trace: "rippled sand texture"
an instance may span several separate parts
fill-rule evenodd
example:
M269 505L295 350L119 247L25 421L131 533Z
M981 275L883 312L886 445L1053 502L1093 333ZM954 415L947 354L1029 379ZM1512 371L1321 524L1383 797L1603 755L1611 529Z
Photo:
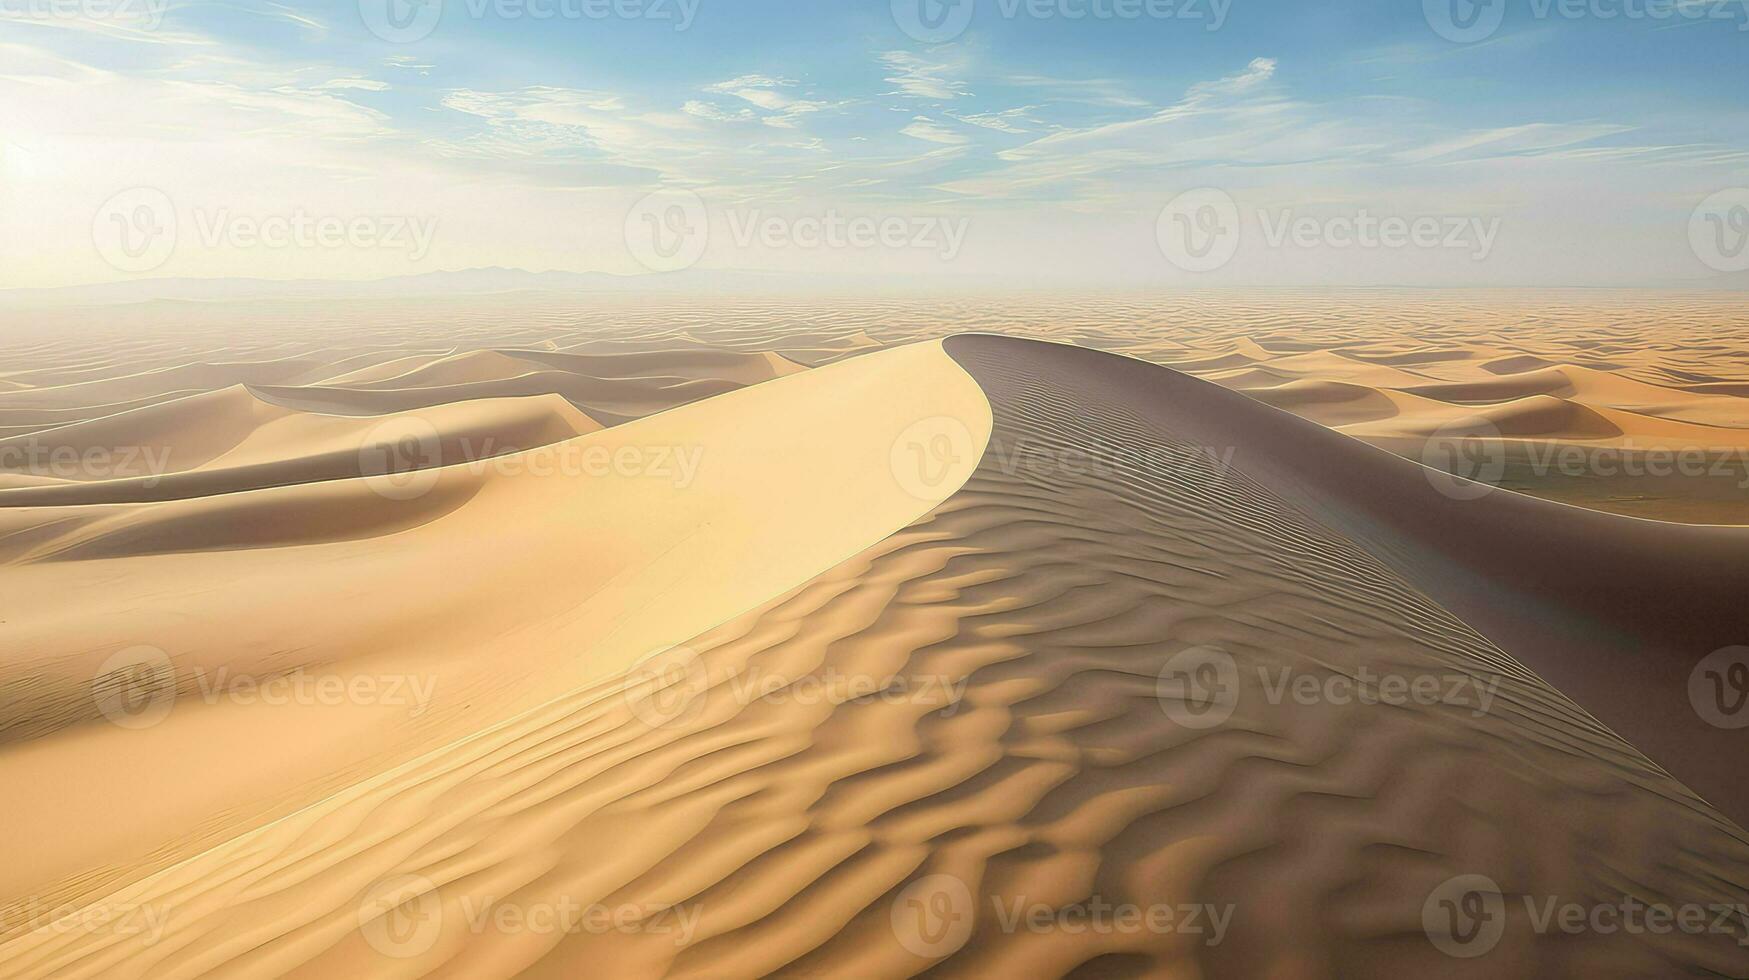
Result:
M1744 820L1739 733L1702 724L1686 703L1694 658L1749 635L1742 532L1625 521L1500 494L1464 501L1347 437L1437 465L1428 447L1500 453L1503 485L1608 511L1700 523L1743 523L1743 493L1732 478L1534 472L1535 452L1702 449L1735 460L1749 402L1749 314L1710 296L1387 294L1112 301L633 304L522 296L429 304L154 305L40 314L0 335L0 779L11 788L0 868L0 975L571 974L610 967L631 975L982 973L1193 976L1746 975L1743 920L1727 935L1536 935L1519 897L1733 904L1744 900L1744 832L1694 795ZM1459 873L1490 876L1513 902L1499 950L1473 963L1438 954L1421 928L1428 890ZM1003 929L1014 903L1072 910L1081 901L1232 910L1227 926L1142 934ZM276 706L195 694L239 678L401 679L432 685L423 701ZM146 731L105 721L102 663L145 647L167 657L174 713ZM1045 346L960 338L941 348L874 351L966 330L1038 336L1174 366L1344 433L1340 438L1194 390L1170 373ZM1267 684L1381 673L1433 679L1453 704L1300 704ZM1240 691L1230 719L1199 729L1173 666L1212 649L1232 658ZM700 452L696 487L665 473L567 473L585 450ZM619 927L559 935L490 918L571 903L630 915ZM941 463L940 445L972 480L908 528L966 477L900 480L906 466ZM380 475L374 453L411 437L423 471ZM125 915L94 929L44 919L72 909Z
M1744 924L1711 934L1538 934L1520 900L1749 904L1749 836L1514 657L1476 633L1390 563L1172 426L1150 385L1122 383L1089 353L989 337L946 342L988 406L982 423L964 403L911 403L919 389L952 389L950 373L925 386L880 371L907 356L904 376L944 370L940 354L912 347L853 360L869 387L769 382L760 423L821 416L832 402L892 412L884 427L844 431L845 458L794 472L790 480L906 483L911 422L949 435L937 464L978 462L971 474L923 480L957 492L892 534L870 522L855 553L617 676L592 678L555 650L540 660L552 701L508 716L146 876L71 889L90 907L165 909L158 942L110 930L34 931L0 944L0 974L27 976L667 975L1337 977L1749 976ZM1486 875L1508 899L1499 944L1481 960L1448 957L1429 941L1423 914L1438 886L1458 875ZM1434 703L1385 705L1271 696L1281 677L1362 678L1370 672L1439 681ZM1099 903L1172 908L1181 929L1077 930L1074 910ZM615 909L623 918L564 933L523 927L518 915L568 907ZM504 487L420 528L536 511ZM1233 684L1212 697L1188 686L1214 650L1230 659ZM1004 928L1006 911L1041 904L1066 918L1043 928ZM854 349L859 331L827 331L809 351ZM712 414L727 398L610 431ZM369 553L393 556L418 535L384 537ZM554 568L540 591L582 598ZM280 558L306 568L314 552L285 550ZM594 640L584 631L571 656L587 661ZM508 657L497 670L524 677L527 667Z

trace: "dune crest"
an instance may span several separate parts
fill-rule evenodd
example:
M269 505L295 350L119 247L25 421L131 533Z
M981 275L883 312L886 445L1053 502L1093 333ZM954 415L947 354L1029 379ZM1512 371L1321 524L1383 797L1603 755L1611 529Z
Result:
M155 941L113 932L30 932L0 944L0 971L86 976L449 974L472 976L992 975L1218 977L1457 976L1482 962L1494 975L1734 975L1749 967L1740 934L1546 934L1533 929L1517 897L1737 904L1749 901L1749 837L1516 657L1452 614L1413 563L1340 519L1338 486L1309 485L1312 513L1286 492L1299 461L1271 470L1284 445L1328 440L1366 453L1349 480L1421 469L1192 378L1093 351L993 337L963 337L859 358L578 440L679 427L741 432L755 413L766 452L833 431L841 455L797 462L753 453L737 463L841 494L741 501L732 511L779 510L814 534L842 534L828 519L875 512L907 522L830 559L755 604L672 641L685 651L623 672L556 675L529 651L533 623L562 624L603 650L628 629L565 607L516 607L518 663L564 693L87 901L89 907L165 910ZM1424 909L1459 876L1485 876L1512 898L1497 945L1481 960L1456 960L1429 940ZM717 537L682 555L670 573L721 581L780 576L749 555L765 539ZM395 542L399 554L419 536L534 509L533 490L493 480L455 514ZM1282 693L1346 683L1381 693L1378 676L1439 680L1437 698L1386 703ZM619 508L585 539L606 548L660 545L619 524L656 519L682 500ZM1095 930L1064 927L1110 907L1171 911L1171 928ZM665 639L685 631L699 593L669 586L646 593ZM864 486L928 483L948 460L959 467L933 500L864 499ZM876 431L839 431L883 405ZM1191 686L1206 669L1226 678L1218 691ZM980 436L968 454L947 418ZM561 908L566 929L533 926ZM507 604L533 581L492 592ZM535 554L534 538L504 543Z

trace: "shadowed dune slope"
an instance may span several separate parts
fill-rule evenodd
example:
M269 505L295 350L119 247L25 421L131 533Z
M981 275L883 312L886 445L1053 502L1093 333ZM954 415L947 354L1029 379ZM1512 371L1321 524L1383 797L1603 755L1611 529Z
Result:
M1431 470L1195 378L1142 362L1078 348L1006 339L963 337L949 341L950 351L1023 348L1039 361L1039 372L1066 387L1099 385L1118 388L1141 417L1206 447L1310 515L1346 533L1642 750L1740 823L1749 822L1749 782L1742 778L1742 734L1705 723L1689 699L1690 678L1701 659L1717 649L1749 641L1749 528L1669 524L1604 514L1487 487Z
M112 933L33 931L0 946L0 975L129 976L673 976L1351 978L1749 976L1748 933L1555 932L1535 929L1523 898L1592 904L1633 900L1725 906L1749 902L1749 844L1742 831L1520 662L1461 621L1409 578L1420 555L1382 561L1274 489L1257 442L1314 440L1312 426L1200 382L1124 359L1037 343L968 336L945 344L988 399L989 440L963 487L905 528L624 674L559 689L552 700L90 901L91 907L167 909L154 942ZM1442 954L1423 931L1438 888L1456 875L1486 875L1506 897L1497 945L1475 960ZM967 460L950 435L966 406L943 405L924 418L923 453L842 452L835 479L879 483L931 462ZM1439 697L1405 703L1281 696L1278 679L1367 684L1376 675L1438 679ZM1087 909L1115 905L1173 910L1171 928L1085 929ZM562 908L608 911L574 928L528 928L526 913ZM1248 447L1229 467L1193 429L1219 427ZM838 395L828 382L792 393L787 413L810 414ZM1336 487L1306 486L1313 507L1338 517ZM1221 668L1223 684L1204 690L1187 664ZM856 364L870 371L899 361L879 354Z

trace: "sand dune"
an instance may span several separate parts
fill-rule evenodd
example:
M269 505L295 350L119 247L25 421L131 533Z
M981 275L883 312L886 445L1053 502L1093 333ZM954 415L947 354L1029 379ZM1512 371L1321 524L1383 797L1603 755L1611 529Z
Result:
M1749 919L1697 931L1538 929L1539 901L1590 909L1634 902L1728 909L1749 905L1749 816L1739 731L1707 724L1691 694L1700 659L1749 635L1749 522L1733 480L1523 473L1539 452L1745 449L1749 325L1708 301L1666 300L1655 308L1572 299L1533 308L1397 298L1320 308L1295 299L1033 308L996 304L571 308L379 309L273 308L248 331L213 310L145 308L175 329L58 321L12 338L0 395L0 450L152 448L162 467L46 474L0 452L0 780L31 788L0 813L0 976L1110 976L1271 978L1749 976ZM1459 950L1428 924L1450 882L1487 879L1502 901L1487 947ZM1454 446L1500 451L1498 482L1590 509L1460 480L1421 465ZM1156 928L1086 928L1114 908L1168 913ZM86 346L58 340L72 322L92 331Z
M343 479L451 462L480 461L554 443L602 427L556 395L441 403L418 412L356 417L337 417L302 411L264 399L251 389L240 386L154 405L128 413L0 441L0 489L0 507L68 506L178 499Z
M126 506L5 509L10 535L33 543L0 573L21 614L8 616L9 638L27 656L7 665L1 766L9 782L32 782L77 769L91 778L56 795L6 809L5 838L42 842L4 864L9 924L26 896L62 897L172 863L269 817L291 813L419 753L476 733L739 614L911 521L974 466L981 444L974 440L933 486L867 483L856 477L887 462L890 445L914 421L948 414L974 425L984 405L974 385L934 344L726 395L704 411L684 410L521 454L514 468L453 466L412 476L426 485L368 478ZM141 731L108 723L90 693L106 657L145 646L162 666L168 716ZM402 699L372 703L262 705L231 694L207 695L201 684L270 684L305 673L383 687L400 678ZM127 822L102 817L117 795L134 801ZM176 794L151 789L184 781L201 783ZM70 822L90 825L79 836L53 832ZM417 688L428 692L416 705L403 699ZM678 451L697 467L679 470Z
M5 840L43 842L4 865L9 925L33 905L139 912L97 928L12 928L0 936L0 976L386 975L551 976L959 975L1293 977L1741 975L1749 932L1538 934L1516 900L1485 959L1454 959L1429 942L1424 909L1454 875L1485 875L1512 899L1749 903L1749 836L1713 805L1743 817L1724 732L1676 722L1694 649L1742 633L1747 530L1652 524L1496 492L1467 500L1440 492L1440 475L1328 429L1166 368L1074 347L972 335L862 356L523 453L519 472L461 466L153 503L2 509L13 557L0 576L22 613L7 626L26 658L6 677L0 769L11 782L87 773L55 799L7 811ZM193 697L192 677L223 665L250 676L422 677L434 693L414 718L403 703L267 706ZM107 723L84 691L99 659L141 643L168 652L178 695L160 723L135 730ZM570 452L701 447L695 483L531 471ZM1278 678L1380 687L1379 676L1437 680L1438 698L1398 703L1280 696ZM1172 929L1073 929L1103 905L1173 911ZM600 916L543 930L528 915L567 908ZM1301 385L1302 407L1342 403L1352 391ZM102 819L117 796L135 801L125 822ZM1037 906L1044 924L1021 928L1009 917ZM1191 686L1205 668L1222 678L1218 691Z

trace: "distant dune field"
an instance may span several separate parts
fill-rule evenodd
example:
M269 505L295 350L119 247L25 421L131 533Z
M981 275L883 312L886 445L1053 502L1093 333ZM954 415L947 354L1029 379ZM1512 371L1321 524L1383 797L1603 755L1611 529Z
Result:
M0 813L0 977L495 976L1631 977L1749 975L1749 783L1742 778L1749 680L1749 314L1723 298L1598 291L856 303L587 303L538 294L410 303L154 304L39 313L0 339L0 781L23 788ZM1696 927L1562 929L1560 915L1639 906L1703 911Z

